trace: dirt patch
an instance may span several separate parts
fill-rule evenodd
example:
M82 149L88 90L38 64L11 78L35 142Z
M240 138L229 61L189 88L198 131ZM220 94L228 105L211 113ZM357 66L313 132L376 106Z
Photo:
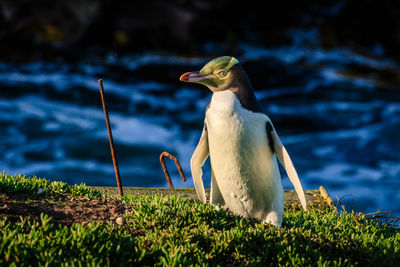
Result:
M29 216L34 219L39 219L41 213L48 214L46 215L53 217L52 222L64 225L70 225L73 223L89 223L95 221L101 221L106 222L115 221L117 217L121 216L125 213L126 207L122 201L116 198L109 197L109 198L96 199L65 197L55 199L49 198L43 199L32 199L19 195L12 196L6 195L0 195L0 216L5 216L12 220L19 220L20 216L26 217Z

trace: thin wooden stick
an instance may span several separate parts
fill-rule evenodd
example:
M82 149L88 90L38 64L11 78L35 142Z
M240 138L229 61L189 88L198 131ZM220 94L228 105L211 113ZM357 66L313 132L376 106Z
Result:
M123 191L121 183L120 175L119 170L117 158L115 151L112 133L106 104L104 94L104 90L102 82L102 79L99 79L98 81L100 89L100 93L101 97L103 110L105 115L106 122L108 131L109 139L111 154L113 162L116 179L119 192L120 195L123 196Z
M353 220L357 225L359 227L361 227L361 225L356 218L354 214L354 211L353 213L352 211L351 216Z
M176 166L181 177L184 183L185 181L186 183L186 179L178 159L176 157L169 153L164 151L160 155L160 162L166 178L168 182L170 188L174 188L174 187L170 178L167 168L165 164L164 159L165 156L169 158L175 162Z

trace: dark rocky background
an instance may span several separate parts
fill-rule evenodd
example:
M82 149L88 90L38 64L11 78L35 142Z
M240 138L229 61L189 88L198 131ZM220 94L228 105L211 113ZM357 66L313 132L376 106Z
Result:
M312 27L319 29L319 35L323 47L351 46L355 49L371 49L378 45L382 46L387 56L400 60L400 2L387 0L363 0L343 1L333 0L315 1L268 1L264 7L252 2L246 3L242 1L215 0L187 1L183 0L167 1L160 0L148 1L76 0L65 1L61 0L35 1L19 0L1 0L0 5L0 60L17 61L35 59L45 59L61 57L66 60L80 59L82 55L99 54L111 51L118 53L135 53L154 50L167 50L186 55L195 55L206 52L217 55L227 53L238 54L237 43L244 42L265 46L277 46L292 42L287 33L292 29ZM221 42L225 44L223 48L215 51L204 51L204 43Z

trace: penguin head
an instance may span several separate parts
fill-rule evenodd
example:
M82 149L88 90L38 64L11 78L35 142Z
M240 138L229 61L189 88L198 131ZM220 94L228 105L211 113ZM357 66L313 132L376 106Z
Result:
M240 63L236 58L228 56L223 56L214 59L208 62L200 71L192 72L187 72L180 76L180 81L189 82L199 83L204 85L208 87L211 91L216 92L225 90L229 89L234 79L234 75L230 70L236 65Z

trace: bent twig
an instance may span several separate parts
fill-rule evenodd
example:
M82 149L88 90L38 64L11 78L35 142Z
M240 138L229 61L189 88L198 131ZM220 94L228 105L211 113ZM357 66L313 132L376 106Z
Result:
M170 188L174 188L173 184L170 178L167 168L165 164L164 159L165 156L169 158L175 162L176 166L181 177L184 183L185 181L186 183L186 179L178 159L176 157L169 153L164 151L160 155L160 161L163 171L168 182Z

